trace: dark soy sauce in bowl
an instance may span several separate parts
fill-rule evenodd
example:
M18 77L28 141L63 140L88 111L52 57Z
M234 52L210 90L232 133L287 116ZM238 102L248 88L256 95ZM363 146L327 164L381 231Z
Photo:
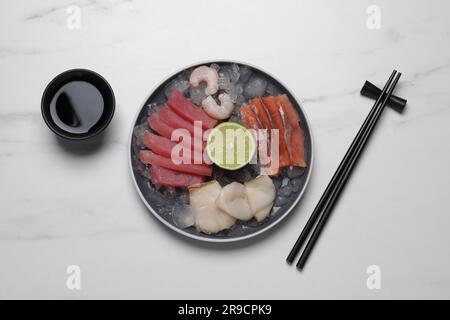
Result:
M89 70L81 69L77 69L64 72L51 81L47 87L43 95L41 109L44 120L52 131L63 138L72 139L85 139L94 136L105 129L111 120L114 113L115 103L113 91L105 79L96 73Z

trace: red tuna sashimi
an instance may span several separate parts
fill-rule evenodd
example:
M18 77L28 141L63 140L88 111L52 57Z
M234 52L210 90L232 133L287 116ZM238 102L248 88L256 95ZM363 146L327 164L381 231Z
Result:
M285 122L281 115L280 110L281 106L277 102L277 98L272 96L270 97L263 97L262 101L268 112L270 116L272 125L274 129L279 129L279 164L280 168L285 167L290 165L290 160L289 153L285 139L286 137L286 133Z
M193 123L190 122L181 117L170 109L166 104L165 106L161 108L158 112L159 118L164 122L173 128L182 128L188 130L192 135L196 134L194 132L194 127Z
M282 95L276 98L278 102L281 106L285 116L289 128L287 131L288 133L286 137L287 144L290 154L290 163L292 166L305 167L307 166L305 161L304 152L304 136L299 124L300 123L300 119L298 114L291 103L286 95Z
M168 99L168 104L171 109L181 117L193 123L196 121L201 121L203 129L211 129L217 124L217 120L212 118L202 109L198 107L185 97L183 95L179 90L174 90L171 94Z
M170 140L172 135L173 128L159 118L159 115L155 113L156 114L152 114L147 120L150 127L150 128L162 136Z
M172 151L178 144L170 140L165 137L156 135L147 131L143 135L142 141L144 145L154 152L160 155L168 158L172 158ZM202 153L191 148L190 163L195 163L201 161L200 163L205 163L203 159ZM182 156L182 153L179 154Z
M176 164L169 158L164 157L155 153L151 151L146 150L142 150L139 154L140 161L146 164L156 165L179 172L183 172L201 176L212 176L212 166L201 164Z
M150 171L150 177L149 177L153 184L164 186L181 187L187 187L191 185L198 184L204 182L204 177L187 173L178 172L156 165L152 165Z
M172 136L172 133L175 129L160 119L159 113L153 113L148 119L148 123L151 129L167 139L171 140ZM179 142L184 146L188 147L193 146L194 149L200 151L198 152L203 152L203 144L204 146L203 140L195 139L191 137L190 141L185 141L185 139L180 139Z

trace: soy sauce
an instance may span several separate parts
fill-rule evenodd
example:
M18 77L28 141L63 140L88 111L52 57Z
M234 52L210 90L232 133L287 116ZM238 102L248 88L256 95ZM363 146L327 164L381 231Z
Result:
M89 82L85 81L72 81L63 85L55 94L51 100L50 105L50 114L53 121L60 129L73 134L84 134L89 132L100 122L105 111L105 102L102 94L98 88Z

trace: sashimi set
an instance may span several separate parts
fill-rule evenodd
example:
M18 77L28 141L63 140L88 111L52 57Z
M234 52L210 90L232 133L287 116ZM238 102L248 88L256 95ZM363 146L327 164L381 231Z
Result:
M295 98L280 82L261 70L244 64L231 62L209 62L187 68L173 75L152 92L137 115L130 141L130 162L135 183L142 199L151 212L166 225L180 233L196 239L211 241L232 241L247 238L267 230L288 214L299 200L308 182L312 164L312 144L310 130L305 116Z

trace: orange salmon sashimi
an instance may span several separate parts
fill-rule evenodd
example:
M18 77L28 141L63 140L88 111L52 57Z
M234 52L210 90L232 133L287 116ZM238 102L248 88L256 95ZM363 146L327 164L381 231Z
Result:
M210 117L204 110L199 107L195 105L188 99L178 90L174 90L169 97L167 102L170 108L177 114L181 117L192 123L195 121L201 121L203 129L211 129L217 124L217 120Z
M178 144L165 137L154 134L148 131L146 131L143 136L142 141L145 146L154 152L158 154L167 158L172 158L172 151L176 148ZM201 164L205 163L202 152L197 151L190 146L186 148L180 148L180 152L186 149L190 150L190 154L188 159L186 163L195 164ZM180 158L183 156L182 152L179 153Z
M285 121L284 121L280 112L280 107L277 101L276 97L270 96L272 97L263 97L262 100L263 103L266 108L271 119L271 124L273 125L273 129L279 129L279 167L281 168L286 167L290 165L290 160L289 151L285 140L286 134Z
M258 141L258 153L261 165L261 172L272 176L278 174L279 169L278 166L272 169L272 164L276 164L276 162L272 163L271 159L269 155L269 148L270 148L267 131L263 132L257 117L251 106L247 105L242 105L240 109L241 117L244 123L249 129L253 129L256 131L257 137L254 138Z
M264 105L261 99L262 98L256 98L249 101L262 127L269 130L269 136L270 134L270 130L272 129L272 125L270 119L270 118Z
M298 114L291 103L286 95L281 95L276 98L283 111L287 124L288 129L286 137L287 145L289 150L290 158L290 163L292 166L305 167L307 166L304 155L304 138L303 133L300 127L300 119Z
M255 114L249 105L243 105L241 106L240 111L241 117L244 123L249 129L253 129L257 130L261 128L259 124L258 120Z
M186 120L178 115L174 112L166 105L165 104L158 112L159 118L164 122L173 128L182 128L188 130L192 135L196 134L194 132L194 124Z
M152 165L150 171L149 177L152 183L156 185L164 186L181 187L187 187L195 184L204 183L204 177L187 173L179 172L156 165Z
M162 136L172 141L172 133L175 129L160 119L159 113L153 113L147 120L150 128L157 133ZM197 138L193 138L190 134L189 139L181 138L177 141L175 141L186 147L192 147L199 152L203 152L203 148L204 144L203 140Z
M148 150L141 150L139 154L139 158L142 163L147 164L160 166L174 171L188 173L195 175L204 176L212 176L212 166L201 164L177 164L173 162L171 158L164 157L153 152Z

